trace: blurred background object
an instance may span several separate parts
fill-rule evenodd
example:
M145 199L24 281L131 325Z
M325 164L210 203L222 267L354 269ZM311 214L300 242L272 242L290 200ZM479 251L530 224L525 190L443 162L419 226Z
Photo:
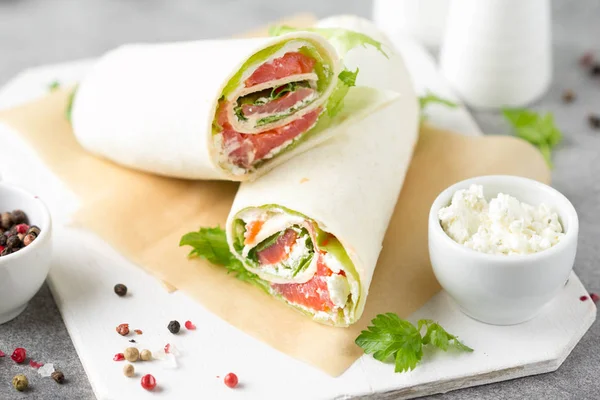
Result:
M407 35L412 37L416 40L429 47L436 47L440 45L445 31L448 8L450 0L373 0L373 20L388 36L392 37L402 35Z
M550 84L552 72L551 14L549 0L451 0L446 29L440 55L441 72L459 95L468 105L479 108L522 107L541 97L547 90Z

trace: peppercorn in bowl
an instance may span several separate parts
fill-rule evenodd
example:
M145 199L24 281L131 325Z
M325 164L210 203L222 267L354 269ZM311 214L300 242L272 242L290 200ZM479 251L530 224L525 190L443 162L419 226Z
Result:
M47 276L50 268L52 252L52 226L50 213L42 200L22 188L11 184L0 182L0 325L18 316L26 307L31 298L37 293Z

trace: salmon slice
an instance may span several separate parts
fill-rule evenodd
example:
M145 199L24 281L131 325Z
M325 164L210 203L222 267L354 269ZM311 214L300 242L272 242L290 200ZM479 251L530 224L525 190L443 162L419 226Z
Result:
M313 58L298 52L289 52L280 57L272 60L259 66L244 82L245 87L251 87L256 85L274 80L288 77L294 75L309 73L313 71L316 60Z
M305 283L297 284L272 284L271 287L288 301L294 304L298 304L313 310L328 312L334 308L334 305L330 298L327 285L326 277L331 276L332 272L325 264L320 254L317 263L317 271L313 278Z
M227 119L227 115L226 108L228 103L223 103L219 111L218 120L219 124L223 129L223 144L224 150L232 164L244 168L248 168L254 163L261 160L274 149L282 145L289 140L293 139L309 130L316 122L321 112L321 108L318 108L287 124L258 134L246 134L235 131Z
M279 98L268 102L268 103L261 105L246 104L242 105L242 112L244 116L247 116L255 114L273 114L282 112L287 110L299 103L313 94L316 90L309 88L298 88L297 90L287 93Z
M279 263L287 259L290 250L295 243L297 238L297 232L292 229L287 229L283 234L279 236L275 243L264 249L256 253L260 264L263 265L274 264Z

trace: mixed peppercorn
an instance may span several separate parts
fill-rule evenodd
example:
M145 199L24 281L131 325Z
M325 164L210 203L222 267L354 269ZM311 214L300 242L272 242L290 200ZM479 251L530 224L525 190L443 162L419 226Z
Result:
M28 225L29 221L27 215L21 210L15 210L11 212L4 212L0 214L0 256L5 256L16 252L32 243L40 234L40 228L34 225Z

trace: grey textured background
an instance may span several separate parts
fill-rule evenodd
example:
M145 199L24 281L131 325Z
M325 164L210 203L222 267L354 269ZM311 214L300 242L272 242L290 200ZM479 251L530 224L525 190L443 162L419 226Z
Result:
M300 1L262 0L203 0L0 0L0 86L26 67L95 56L120 44L132 41L161 41L206 38L238 33L293 13L308 11L322 17L344 12L370 17L371 1L362 0L304 0ZM553 112L566 137L554 157L553 185L571 199L579 213L581 224L579 249L575 270L590 291L600 292L600 273L597 267L600 250L600 183L597 178L600 174L600 131L594 131L588 126L586 118L590 112L600 113L600 78L592 79L576 63L583 52L592 49L600 52L600 0L553 0L554 80L551 90L532 108ZM17 366L9 358L0 359L0 399L94 399L92 391L49 290L44 286L21 317L0 327L0 349L6 352L18 346L26 347L33 359L52 360L67 376L69 382L61 387L48 379L41 380L28 366ZM435 399L600 399L600 326L597 321L557 372L481 387L466 389L431 397ZM483 131L491 133L509 133L509 128L496 112L473 112ZM11 377L22 371L28 371L33 390L25 394L15 393L10 384ZM566 88L572 88L578 95L576 102L567 106L561 103L561 93Z

